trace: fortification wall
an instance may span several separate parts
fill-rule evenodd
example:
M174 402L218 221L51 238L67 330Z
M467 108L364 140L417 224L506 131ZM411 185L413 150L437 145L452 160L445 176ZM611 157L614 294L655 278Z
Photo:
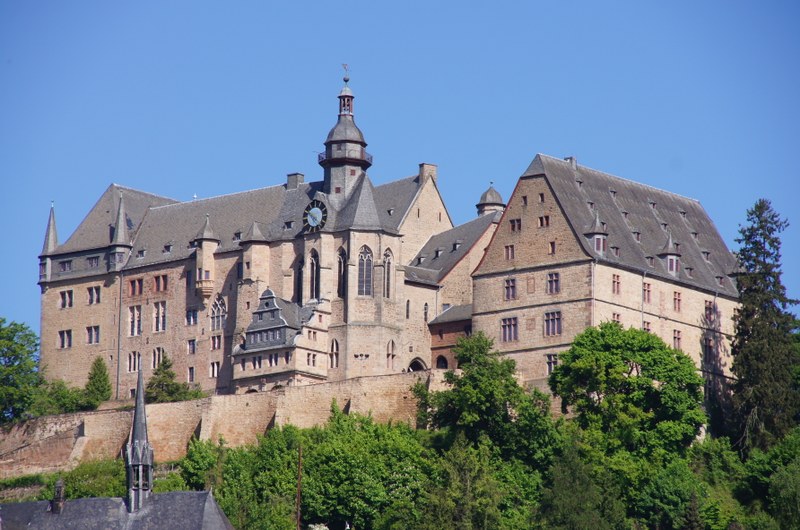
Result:
M222 436L230 447L253 443L272 426L291 424L303 428L324 424L328 420L332 399L347 413L371 414L378 422L415 422L416 402L410 388L419 380L426 382L432 390L443 389L442 370L429 372L408 373L358 378L336 382L294 387L285 387L271 392L216 396L193 401L147 405L148 431L157 462L174 461L184 456L192 435L202 440L215 440ZM38 473L49 473L71 469L82 461L117 458L129 435L133 410L100 410L91 412L42 417L12 426L0 432L0 479Z

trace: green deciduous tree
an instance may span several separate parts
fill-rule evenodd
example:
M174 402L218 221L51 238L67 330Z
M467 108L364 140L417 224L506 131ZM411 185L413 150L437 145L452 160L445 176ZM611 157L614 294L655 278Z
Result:
M794 302L787 297L781 278L780 234L789 224L773 210L769 200L761 199L747 213L747 225L740 228L737 283L740 295L741 307L735 318L736 332L732 347L734 360L732 370L737 379L733 386L734 423L732 437L740 449L748 451L754 448L766 449L777 441L797 423L800 410L800 394L797 387L795 376L799 362L792 333L797 324L787 308Z
M630 455L645 462L658 462L672 455L682 455L697 435L706 418L702 408L702 379L696 372L696 367L688 356L669 347L655 335L636 329L623 330L617 323L607 322L583 332L576 337L571 348L560 356L561 364L556 367L549 380L551 388L576 414L576 420L584 432L585 444L606 455Z
M99 404L111 398L112 389L106 365L101 357L97 357L92 364L84 391L87 404L93 408L97 408Z
M5 318L0 317L0 423L8 422L22 418L27 411L33 399L34 393L41 382L41 377L37 370L37 363L38 339L28 326L14 322L7 323Z
M186 383L181 383L177 382L175 373L172 369L172 362L165 353L159 364L154 371L152 376L146 385L145 392L145 399L147 403L157 403L181 401L205 397L200 389L192 388Z

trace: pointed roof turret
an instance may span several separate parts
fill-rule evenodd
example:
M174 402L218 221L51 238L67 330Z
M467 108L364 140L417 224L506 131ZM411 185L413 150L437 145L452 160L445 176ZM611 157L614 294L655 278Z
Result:
M137 445L142 448L148 441L146 414L144 395L145 396L143 377L143 373L140 369L138 373L138 378L133 422L130 435L129 445Z
M51 205L42 252L41 255L46 255L54 251L58 245L58 240L55 217L54 206L52 202Z
M124 452L128 481L128 512L138 511L152 492L152 475L154 459L153 449L148 439L145 402L145 392L143 378L143 373L140 368L138 375L134 416L128 443L124 448Z
M117 213L114 229L113 237L111 243L112 245L125 246L131 246L127 222L127 218L124 205L123 195L120 191Z
M598 210L595 210L595 214L594 219L592 223L588 228L584 235L590 236L597 235L608 235L608 233L604 223L600 219Z
M266 242L267 240L259 226L259 222L253 221L250 227L243 238L242 237L241 243L254 242Z
M220 241L211 227L210 222L210 217L207 212L204 223L194 240L197 241L209 240L218 242Z
M678 249L680 247L673 240L672 233L670 231L666 242L659 255L663 256L670 255L680 256L681 255Z

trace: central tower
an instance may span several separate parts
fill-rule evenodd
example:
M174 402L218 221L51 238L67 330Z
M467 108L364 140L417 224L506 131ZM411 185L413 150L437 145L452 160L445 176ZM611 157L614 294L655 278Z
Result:
M353 105L354 96L348 85L349 78L346 74L343 80L345 84L338 97L339 101L339 111L337 123L330 131L325 142L325 152L319 154L319 163L324 169L324 186L323 190L332 206L338 210L346 202L359 179L372 164L372 156L366 152L367 144L361 131L356 125L354 120Z

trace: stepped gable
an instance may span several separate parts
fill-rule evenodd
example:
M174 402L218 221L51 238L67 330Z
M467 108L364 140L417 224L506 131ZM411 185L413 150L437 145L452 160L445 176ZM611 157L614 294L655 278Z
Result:
M49 254L60 254L107 247L111 244L113 236L113 228L116 222L121 192L123 194L127 228L131 237L135 236L150 208L177 203L175 200L117 185L112 183L102 195L66 242L53 250Z
M497 222L502 212L497 212L491 215L484 215L446 231L432 236L412 261L410 265L405 268L406 280L434 284L439 284L477 242L493 222Z
M582 166L571 160L561 160L538 153L521 178L545 176L586 254L600 261L635 270L670 281L678 281L707 291L737 298L738 292L729 275L736 271L736 259L728 249L707 213L698 201ZM602 253L596 252L590 239L584 236L586 229L593 226L598 218L605 222L608 235L608 250ZM681 266L676 277L669 273L665 260L659 258L669 237L680 246ZM613 247L619 248L619 256L614 255ZM647 258L654 258L652 267ZM691 268L691 277L686 270ZM640 234L637 242L636 233Z

